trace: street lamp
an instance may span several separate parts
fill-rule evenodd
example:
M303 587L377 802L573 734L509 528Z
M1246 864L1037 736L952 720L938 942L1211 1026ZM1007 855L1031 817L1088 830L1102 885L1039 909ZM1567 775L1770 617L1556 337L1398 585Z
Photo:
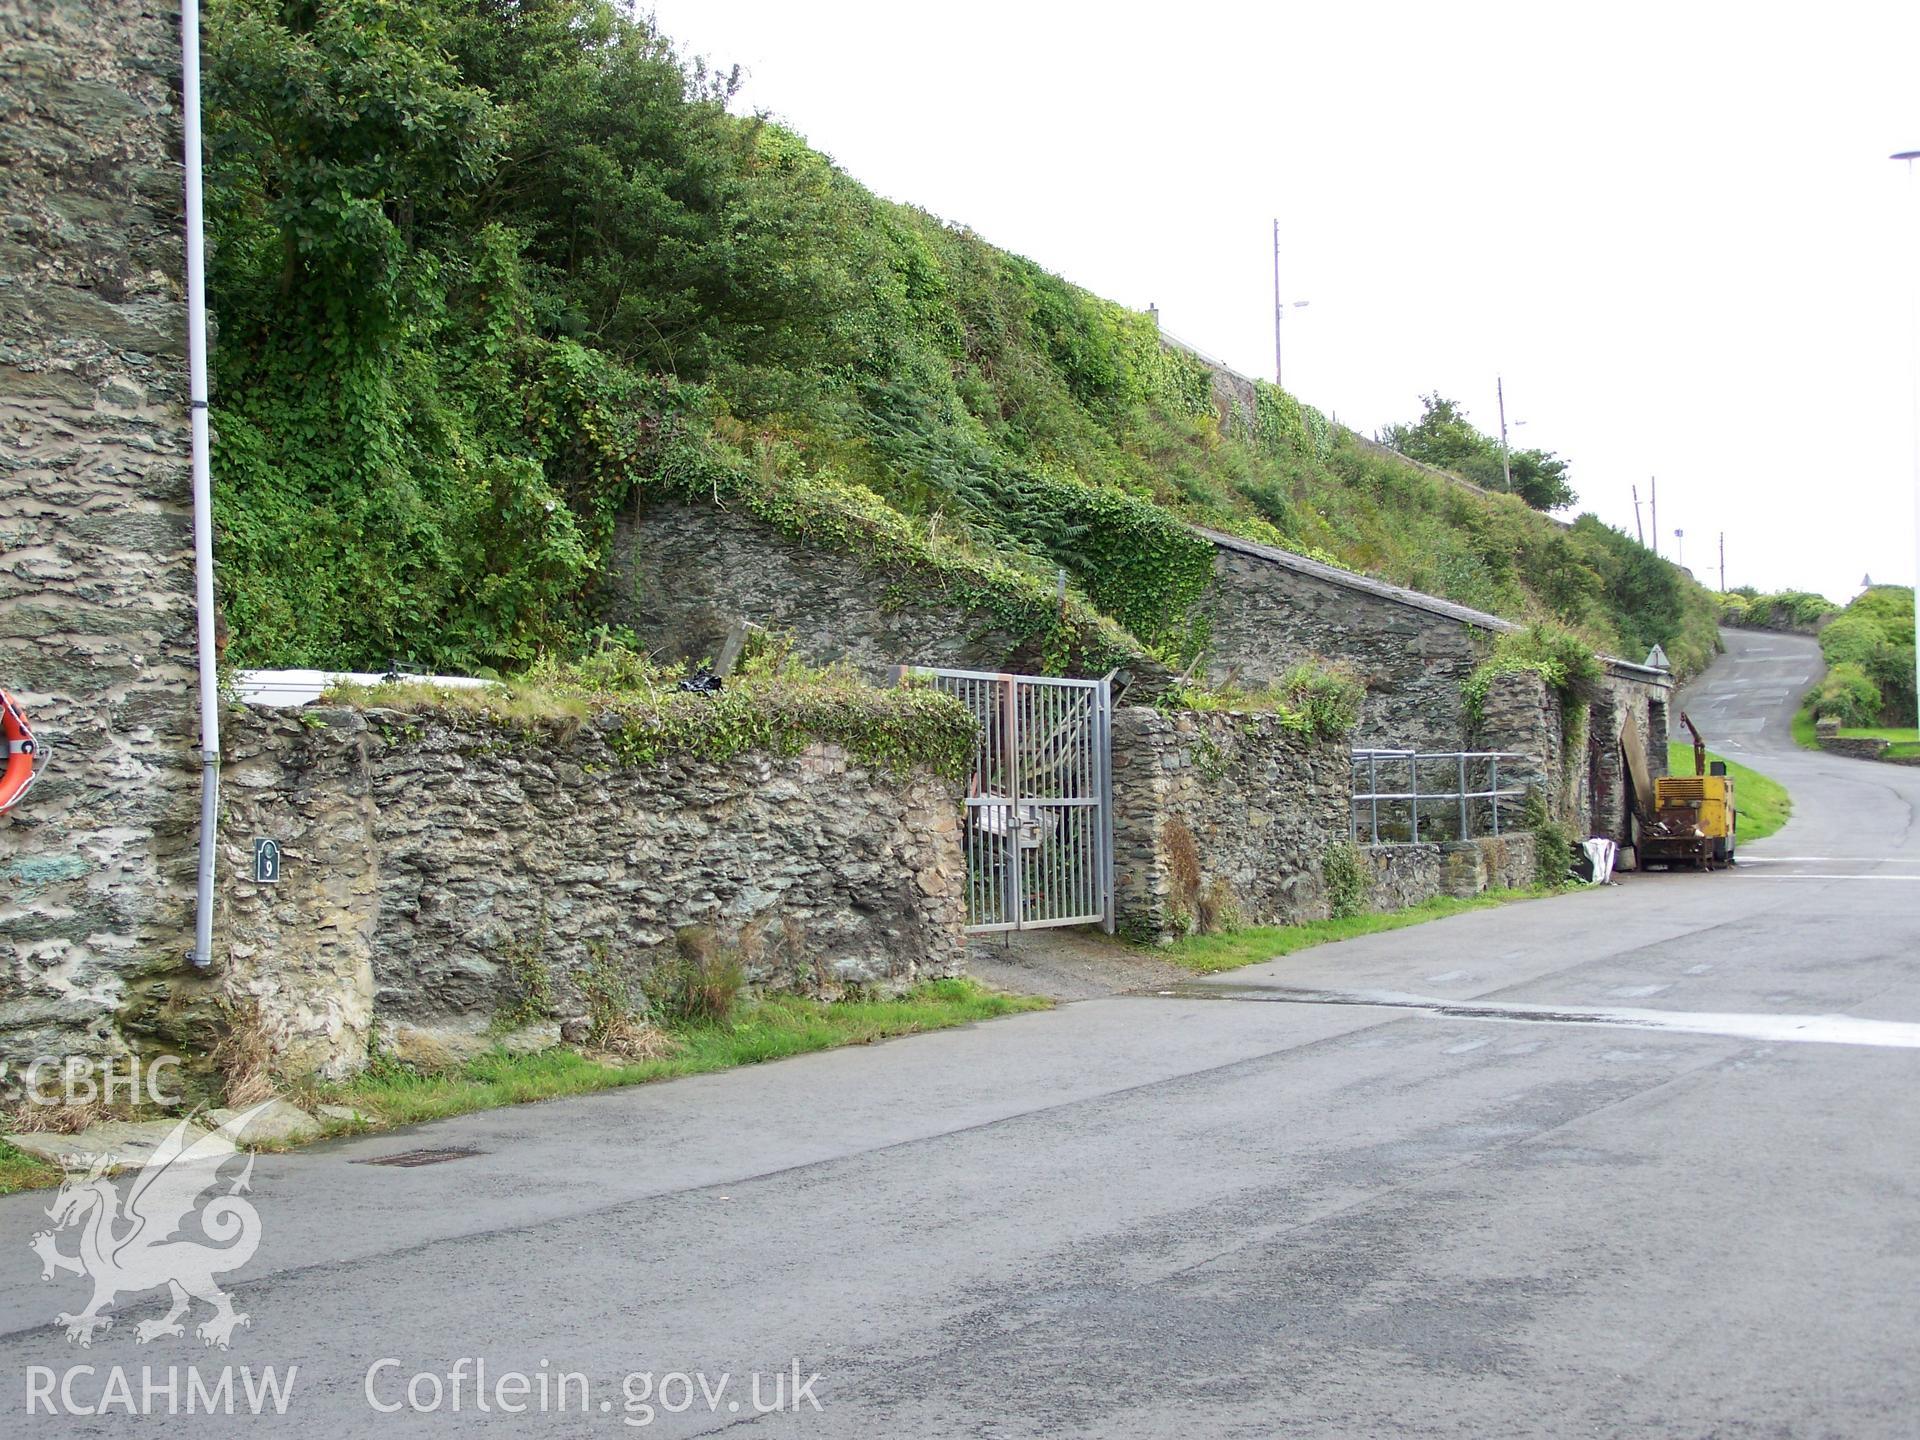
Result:
M1910 255L1908 266L1910 297L1910 327L1911 444L1913 453L1916 539L1915 607L1916 623L1920 627L1920 270L1916 270L1914 257ZM1920 148L1894 153L1890 158L1906 164L1910 216L1920 205L1920 188L1916 188L1914 162L1920 159ZM1920 696L1920 648L1916 648L1916 694ZM1915 241L1914 227L1910 227L1909 244Z
M1673 531L1677 544L1677 550L1676 563L1679 567L1684 569L1684 529L1677 528Z
M1503 382L1502 377L1496 375L1496 387L1500 432L1500 445L1505 489L1509 494L1513 490L1511 475L1508 435L1509 425L1505 415ZM1527 423L1524 419L1512 422L1513 428L1517 429Z
M1275 388L1283 388L1282 339L1282 319L1285 308L1305 308L1310 302L1306 300L1282 302L1280 288L1280 245L1279 222L1276 218L1273 223L1273 271L1275 350Z

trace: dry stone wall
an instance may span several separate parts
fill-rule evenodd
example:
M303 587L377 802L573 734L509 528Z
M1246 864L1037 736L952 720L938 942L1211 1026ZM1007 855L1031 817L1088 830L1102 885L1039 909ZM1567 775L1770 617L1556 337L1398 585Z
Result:
M1146 938L1242 923L1288 923L1328 914L1321 861L1329 847L1347 839L1352 790L1346 742L1315 740L1284 728L1273 714L1169 712L1147 707L1122 707L1114 713L1113 746L1116 926L1123 933Z
M1442 895L1465 899L1490 890L1526 888L1535 882L1535 843L1531 832L1516 832L1495 837L1489 836L1458 842L1363 846L1370 877L1368 907L1376 913L1404 909Z
M177 974L191 941L192 841L196 795L189 478L188 474L176 11L131 0L0 0L0 214L0 483L0 684L20 697L47 751L42 781L0 825L0 1058L112 1051L118 1044L112 1016L138 978Z
M818 743L791 757L753 753L722 763L683 757L645 765L624 764L609 746L610 719L529 732L456 714L311 707L298 712L244 711L230 721L219 940L235 991L255 997L291 1068L338 1076L361 1066L371 1043L429 1057L499 1038L499 1017L522 1008L539 1012L534 1038L583 1008L581 981L598 964L633 982L674 949L682 927L702 927L741 959L752 984L832 997L857 987L888 991L961 972L964 927L959 786L920 769L898 775L853 761L838 747ZM283 850L279 884L253 883L249 858L255 838L277 839Z

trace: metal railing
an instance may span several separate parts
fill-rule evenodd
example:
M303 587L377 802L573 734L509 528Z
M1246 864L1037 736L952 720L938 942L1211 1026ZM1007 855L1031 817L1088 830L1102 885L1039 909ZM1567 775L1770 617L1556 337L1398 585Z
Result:
M1430 839L1468 839L1478 832L1499 836L1502 824L1501 803L1525 800L1525 786L1500 786L1499 762L1530 759L1514 752L1419 752L1412 750L1362 749L1351 752L1354 769L1353 830L1356 841L1375 843L1421 843L1422 807L1426 807ZM1383 781L1389 785L1403 779L1405 789L1381 789ZM1485 781L1478 789L1471 783L1478 778Z

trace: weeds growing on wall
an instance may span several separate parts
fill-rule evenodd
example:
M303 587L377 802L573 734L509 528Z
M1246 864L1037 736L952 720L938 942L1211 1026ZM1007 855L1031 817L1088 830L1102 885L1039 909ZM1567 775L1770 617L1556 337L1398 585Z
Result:
M328 694L332 700L388 710L466 714L509 729L574 728L590 717L612 717L608 744L623 764L650 764L678 755L720 762L749 751L790 755L819 740L842 745L855 759L898 772L921 766L955 779L964 779L972 764L978 731L972 714L948 694L923 686L876 689L845 669L807 667L776 637L746 657L718 691L681 690L686 668L658 665L624 645L609 640L574 661L542 660L513 681L482 689L452 690L403 681L375 687L340 686Z
M1570 757L1584 738L1586 710L1598 694L1605 674L1597 655L1578 637L1555 626L1536 624L1519 631L1505 632L1496 638L1489 654L1462 683L1463 706L1471 726L1483 724L1486 701L1494 682L1502 675L1525 673L1537 674L1559 698L1565 751Z
M1523 808L1523 826L1533 834L1535 845L1535 885L1545 887L1565 885L1571 877L1576 840L1573 830L1550 815L1544 795L1538 789L1529 789Z
M654 962L643 983L650 1014L669 1025L723 1024L731 1015L746 981L740 955L707 926L688 926L676 932L674 950Z
M1373 870L1365 853L1352 840L1329 846L1322 858L1321 872L1328 899L1331 919L1343 919L1361 915L1368 908L1373 886Z
M1217 685L1194 681L1177 682L1156 697L1154 704L1168 711L1191 710L1275 714L1285 728L1316 739L1337 739L1350 733L1358 722L1365 697L1365 688L1349 665L1315 659L1297 664L1272 686L1247 688L1229 683Z

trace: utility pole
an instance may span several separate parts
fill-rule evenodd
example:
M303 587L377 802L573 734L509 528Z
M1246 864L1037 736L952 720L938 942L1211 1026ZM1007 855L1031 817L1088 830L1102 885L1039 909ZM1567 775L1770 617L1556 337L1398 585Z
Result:
M1275 386L1283 389L1281 326L1282 322L1282 304L1280 286L1280 235L1278 218L1273 220L1273 285L1275 345Z
M1503 383L1501 377L1496 375L1496 390L1499 415L1501 456L1503 466L1504 488L1508 493L1512 493L1512 485L1504 402Z
M1659 532L1657 512L1657 477L1650 477L1650 494L1651 528L1653 536L1653 551L1657 558L1659 554Z
M1636 536L1640 544L1644 547L1645 543L1645 536L1641 521L1642 503L1639 499L1636 482L1631 485L1636 523Z
M1724 532L1719 532L1718 540L1719 556L1719 588L1721 593L1726 593L1725 559L1725 539Z

